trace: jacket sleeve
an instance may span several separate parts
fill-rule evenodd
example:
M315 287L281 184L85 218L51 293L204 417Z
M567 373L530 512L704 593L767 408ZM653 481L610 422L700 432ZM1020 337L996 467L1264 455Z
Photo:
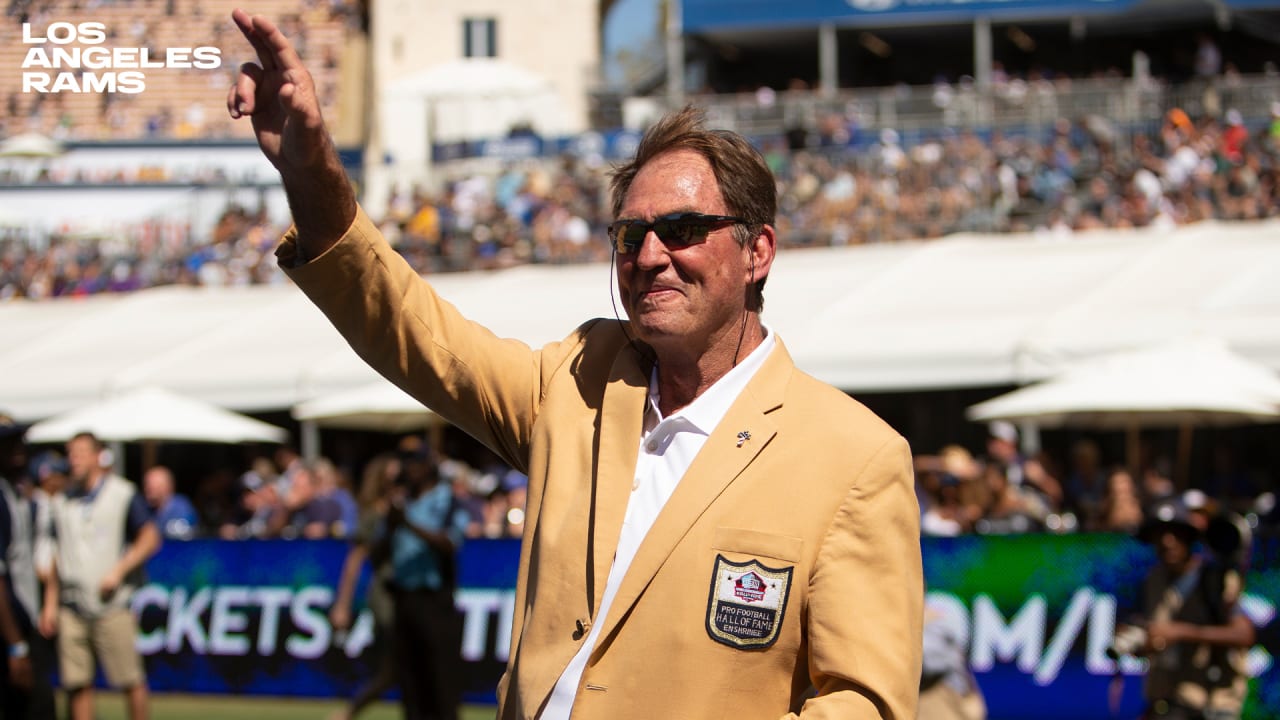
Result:
M910 452L904 439L898 437L884 445L862 469L854 469L854 482L822 543L809 586L808 637L808 664L816 696L805 702L798 716L801 720L869 718L915 720L921 673L924 587L919 537L919 514L913 487Z
M529 441L547 377L574 350L574 342L554 343L537 352L518 341L498 338L482 326L466 319L446 301L389 245L361 208L354 222L341 239L325 253L301 265L291 266L296 253L296 229L290 229L276 253L284 270L327 317L362 359L397 386L498 453L510 465L527 473Z

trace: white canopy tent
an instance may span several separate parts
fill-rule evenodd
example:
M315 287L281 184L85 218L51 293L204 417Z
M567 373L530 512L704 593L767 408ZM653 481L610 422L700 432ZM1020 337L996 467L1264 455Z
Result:
M388 381L382 380L370 384L307 400L293 407L291 411L292 416L299 421L315 423L319 427L329 427L401 433L417 430L443 422L438 416L415 399Z
M117 472L124 472L123 443L144 442L144 467L154 464L156 441L200 442L233 444L259 442L266 443L284 443L289 435L285 429L158 387L133 388L70 410L32 425L26 432L27 443L63 443L81 432L89 432L110 445Z
M62 143L55 139L35 132L28 132L7 137L0 141L0 157L42 158L55 157L62 154L64 150Z
M1176 427L1179 431L1177 478L1184 482L1189 471L1192 436L1195 428L1238 425L1254 422L1280 422L1280 375L1231 351L1219 338L1193 337L1164 342L1148 348L1098 356L1079 362L1056 376L970 407L965 414L974 421L1006 420L1050 428L1068 427L1126 431L1128 465L1136 472L1139 465L1139 442L1142 429Z
M1171 232L1154 230L1101 232L1064 241L1045 241L1029 236L961 236L928 242L781 252L766 290L765 323L778 332L801 368L847 391L923 390L1023 384L1048 377L1083 358L1198 333L1219 336L1236 352L1271 369L1280 371L1280 284L1272 281L1280 262L1280 222L1238 224L1208 223ZM238 411L286 410L307 399L368 384L377 379L301 292L289 285L222 289L163 287L120 296L0 303L0 324L7 340L0 349L0 408L25 421L42 419L133 386L156 385ZM438 275L431 279L441 295L497 334L537 346L560 339L587 318L613 317L607 264L573 266L528 266L502 271Z
M235 444L252 442L283 443L289 438L285 429L156 387L145 387L133 389L67 412L32 425L26 432L26 441L33 443L65 442L81 432L91 432L102 441L133 442L152 440L223 443Z
M1219 339L1203 337L1184 339L1138 350L1109 354L1083 361L1053 378L1022 388L970 407L965 414L974 421L987 422L998 420L1033 423L1041 427L1082 427L1123 430L1135 427L1223 426L1252 422L1274 422L1280 419L1280 375L1232 352Z

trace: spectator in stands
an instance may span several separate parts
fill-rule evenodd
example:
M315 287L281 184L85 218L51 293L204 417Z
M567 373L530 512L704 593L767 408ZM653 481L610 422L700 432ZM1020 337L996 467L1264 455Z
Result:
M925 489L925 497L922 503L921 532L926 535L953 536L968 532L972 529L972 521L960 497L960 480L953 475L945 472L925 472L917 480Z
M338 523L335 527L333 534L336 537L349 537L356 529L359 519L359 506L350 489L350 482L346 474L329 460L322 458L313 464L317 482L317 489L319 497L332 500L340 510Z
M1226 126L1221 135L1221 151L1227 161L1231 163L1241 163L1244 158L1245 145L1249 139L1249 132L1244 123L1243 117L1238 109L1232 108L1226 112Z
M1266 131L1266 140L1269 147L1269 151L1274 154L1280 153L1280 100L1275 100L1270 105L1270 116Z
M277 528L276 533L288 538L300 538L315 539L331 537L345 537L350 529L342 527L342 510L335 498L321 494L321 476L332 464L326 459L321 458L311 463L300 462L293 466L291 479L281 505L272 521L272 525Z
M273 457L276 472L275 481L278 491L282 497L288 494L295 474L303 469L304 461L296 448L285 443L276 448Z
M1222 53L1212 35L1206 32L1198 33L1194 64L1194 72L1197 77L1203 79L1211 79L1217 77L1222 72Z
M951 536L973 531L976 523L983 515L989 500L977 490L982 470L967 450L957 445L948 445L936 456L918 456L915 465L918 489L923 496L920 501L922 512L921 529L923 534Z
M481 511L481 521L479 525L479 536L490 538L503 538L520 537L523 521L524 505L517 505L507 488L499 486L492 490L484 500Z
M176 492L174 478L170 469L164 466L158 465L147 470L143 477L143 490L145 498L153 513L153 521L164 537L171 539L188 539L193 538L199 526L199 519L195 508L186 496Z
M1063 493L1060 484L1037 459L1024 458L1018 447L1018 432L1013 423L997 421L990 424L987 445L987 464L1003 475L1007 481L1008 491L1022 496L1021 502L1016 503L1030 515L1041 521L1060 507Z
M159 550L162 540L143 498L131 482L109 472L102 461L104 448L94 435L82 432L66 443L71 472L67 494L54 497L51 506L51 529L56 555L41 610L40 629L47 637L57 634L61 684L67 691L71 720L93 720L93 688L96 659L102 666L108 685L125 691L130 720L142 720L148 716L148 691L143 661L136 648L137 627L129 605L133 591L137 589L145 562Z
M1090 439L1081 439L1071 446L1069 467L1064 484L1064 509L1076 514L1083 527L1091 529L1097 526L1100 515L1100 507L1104 497L1108 492L1108 474L1102 467L1101 452L1096 442Z
M1113 468L1107 475L1105 494L1101 497L1094 516L1085 526L1088 530L1103 532L1136 533L1145 518L1138 486L1129 471L1124 468Z
M983 534L1015 534L1042 530L1046 515L1044 505L1031 496L1020 491L1011 484L1002 465L987 462L984 466L983 476L989 503L984 509L982 517L975 524L976 531Z
M1148 509L1165 500L1175 497L1177 490L1171 475L1171 461L1166 457L1157 455L1155 448L1149 441L1143 441L1140 452L1139 483L1144 509Z
M285 523L276 519L288 517L284 509L278 476L273 463L264 457L254 461L252 468L239 478L239 508L220 525L219 534L225 539L264 538L274 536Z
M996 132L986 144L973 133L944 133L910 145L888 133L884 143L855 155L836 148L799 150L772 158L780 185L780 224L788 229L784 241L794 246L833 245L933 237L968 229L1038 231L1049 238L1091 228L1184 224L1205 220L1262 218L1280 214L1275 160L1280 144L1249 138L1232 112L1224 129L1208 117L1194 120L1185 110L1173 108L1153 141L1138 132L1128 143L1104 117L1084 116L1077 129L1060 117L1044 139L1034 136L1013 139ZM595 243L581 243L583 226L596 233L608 220L599 202L605 180L597 167L549 159L493 178L468 173L450 179L448 192L436 199L420 191L402 196L379 225L416 270L430 272L502 267L523 262L576 262L604 259ZM196 243L190 228L160 230L161 223L142 223L126 230L138 251L109 252L101 245L52 236L43 252L36 237L19 241L22 262L0 262L0 296L43 297L108 292L175 282L226 285L284 281L268 250L281 229L271 227L263 213L230 204L207 245Z

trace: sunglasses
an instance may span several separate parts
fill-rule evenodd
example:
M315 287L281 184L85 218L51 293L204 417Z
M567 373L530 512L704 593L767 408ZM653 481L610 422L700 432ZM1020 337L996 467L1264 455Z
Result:
M693 212L684 212L662 216L651 222L636 220L620 220L609 225L607 230L610 241L618 253L635 253L639 251L647 234L652 230L667 249L679 249L704 242L712 230L723 225L748 223L746 219L734 216L710 215Z

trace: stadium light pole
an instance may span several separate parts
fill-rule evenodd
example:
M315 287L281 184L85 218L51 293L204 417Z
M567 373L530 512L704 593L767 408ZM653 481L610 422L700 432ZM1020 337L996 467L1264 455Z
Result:
M668 104L671 109L682 107L685 102L685 86L684 48L682 33L682 5L680 0L665 0L666 7L665 39L667 66L667 90Z
M838 68L838 42L835 24L831 22L823 22L819 27L819 72L820 90L822 97L829 99L835 96L839 85Z
M973 29L974 63L974 79L977 90L980 107L978 115L978 122L984 125L992 123L990 96L992 80L992 68L993 58L991 25L990 18L983 16L975 18Z

